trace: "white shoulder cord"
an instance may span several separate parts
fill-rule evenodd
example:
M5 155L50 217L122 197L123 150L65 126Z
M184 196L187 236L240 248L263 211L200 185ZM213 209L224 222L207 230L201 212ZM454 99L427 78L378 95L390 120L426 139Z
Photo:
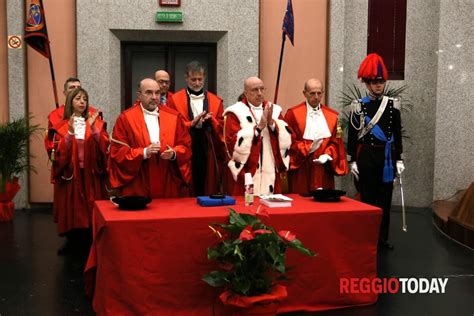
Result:
M358 100L354 100L351 104L350 120L349 120L354 129L359 131L360 130L364 127L364 115L361 109L361 106L359 101ZM355 113L356 116L359 116L360 118L359 126L358 127L356 126L357 122L355 122L353 117Z

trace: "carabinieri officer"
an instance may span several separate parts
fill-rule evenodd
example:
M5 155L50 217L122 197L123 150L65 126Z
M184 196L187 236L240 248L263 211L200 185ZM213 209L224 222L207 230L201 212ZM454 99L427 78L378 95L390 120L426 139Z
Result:
M403 150L402 143L402 131L399 99L389 97L384 95L387 77L387 70L382 59L379 55L372 53L363 60L358 71L358 78L365 83L369 96L352 101L348 137L348 151L351 172L358 181L358 188L360 192L361 201L382 208L383 213L379 237L379 248L394 249L388 241L393 184L395 173L401 174L405 169L402 157Z

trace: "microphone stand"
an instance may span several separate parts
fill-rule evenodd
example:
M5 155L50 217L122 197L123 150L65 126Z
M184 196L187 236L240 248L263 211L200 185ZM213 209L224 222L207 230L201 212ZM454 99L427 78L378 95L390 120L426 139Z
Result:
M205 132L209 143L211 147L211 150L213 155L216 172L218 189L218 192L210 194L209 197L212 199L222 199L226 196L223 192L223 181L218 163L214 144L212 136L212 127L210 123L209 122Z

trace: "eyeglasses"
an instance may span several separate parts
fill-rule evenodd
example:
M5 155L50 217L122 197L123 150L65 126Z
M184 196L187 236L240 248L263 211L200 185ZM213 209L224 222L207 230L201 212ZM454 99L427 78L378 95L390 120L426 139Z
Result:
M170 83L170 81L168 80L158 80L157 82L160 84L165 84L169 85Z

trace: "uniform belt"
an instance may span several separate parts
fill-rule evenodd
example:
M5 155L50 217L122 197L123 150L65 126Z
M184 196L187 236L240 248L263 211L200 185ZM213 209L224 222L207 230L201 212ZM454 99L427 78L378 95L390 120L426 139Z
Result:
M375 145L363 144L359 144L363 147L374 148L379 148L384 149L385 147L385 145Z

